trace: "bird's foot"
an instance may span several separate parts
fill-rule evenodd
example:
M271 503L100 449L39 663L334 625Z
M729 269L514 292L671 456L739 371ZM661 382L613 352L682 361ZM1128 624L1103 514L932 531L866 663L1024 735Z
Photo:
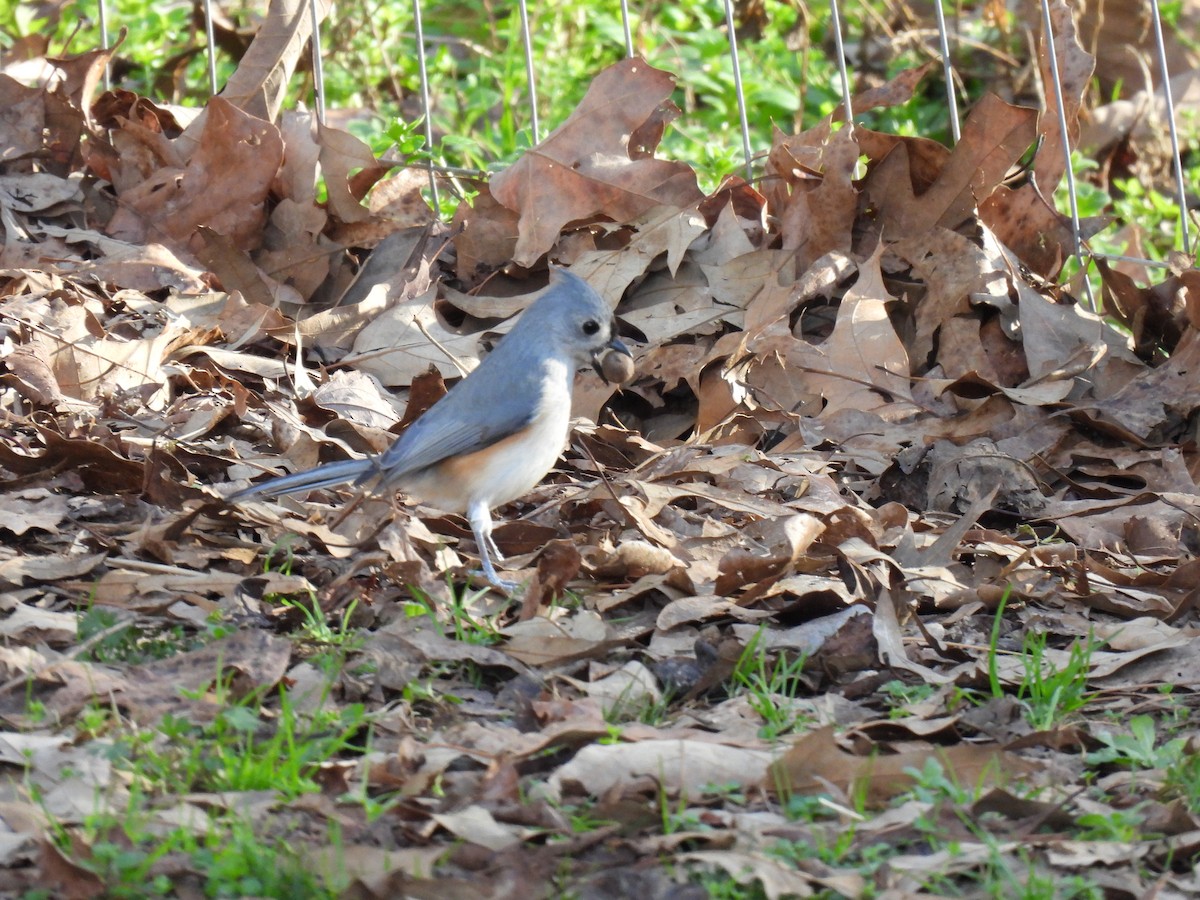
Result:
M520 582L504 579L497 576L491 576L485 571L481 569L472 569L469 574L474 578L481 578L487 581L490 585L507 594L511 594L521 586Z
M491 585L510 595L520 586L519 582L504 579L499 576L489 555L485 552L481 556L481 570L472 570L471 575L482 577Z

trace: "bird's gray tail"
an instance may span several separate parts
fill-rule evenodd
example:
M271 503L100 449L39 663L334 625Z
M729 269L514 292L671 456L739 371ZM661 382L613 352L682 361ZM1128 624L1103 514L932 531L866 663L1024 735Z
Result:
M303 491L328 487L352 481L367 481L377 468L375 459L347 460L319 466L313 469L269 480L232 494L227 499L232 503L256 497L276 497Z

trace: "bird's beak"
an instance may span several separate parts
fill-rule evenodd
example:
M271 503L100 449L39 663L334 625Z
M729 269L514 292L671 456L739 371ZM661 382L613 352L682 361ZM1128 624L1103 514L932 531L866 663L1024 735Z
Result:
M594 369L606 385L611 383L607 377L606 377L600 364L600 357L604 350L611 350L626 355L632 359L633 355L628 348L618 337L614 336L605 346L602 350L593 355L592 361Z
M628 347L617 337L614 336L605 347L607 348L623 354L631 358L634 358Z

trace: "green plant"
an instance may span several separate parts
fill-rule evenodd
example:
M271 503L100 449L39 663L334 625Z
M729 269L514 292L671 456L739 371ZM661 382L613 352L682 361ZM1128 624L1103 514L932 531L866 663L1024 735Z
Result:
M1103 731L1097 733L1096 739L1106 746L1101 749L1087 754L1086 760L1090 765L1117 764L1135 768L1163 768L1178 762L1183 755L1188 741L1183 738L1176 738L1159 745L1154 721L1149 715L1138 715L1129 720L1129 734L1122 734Z
M1006 586L993 617L992 626L990 631L987 660L987 667L991 699L1001 699L1004 695L1004 689L999 677L998 662L999 643L1001 624L1011 591L1011 586Z
M1085 639L1076 639L1071 644L1066 665L1060 669L1055 667L1047 657L1049 637L1045 632L1028 631L1023 639L1022 654L1025 670L1017 695L1026 709L1027 719L1036 730L1048 730L1088 703L1087 681L1092 652L1103 644L1090 635Z
M658 792L660 817L662 834L667 835L700 830L708 830L701 821L700 814L698 810L688 808L687 798L682 792L675 806L671 806L665 785L661 785Z
M182 625L142 624L130 620L125 628L118 628L123 618L117 611L102 606L90 605L81 616L78 625L78 639L83 643L102 635L106 630L112 632L101 637L81 655L82 659L105 663L126 663L135 665L171 656L203 646L203 638L188 635Z
M320 898L337 896L337 892L306 866L299 850L284 838L267 836L253 823L236 815L215 816L204 829L181 826L164 829L140 797L121 817L110 811L86 816L76 841L71 841L71 832L60 827L54 831L56 843L82 867L95 873L105 885L105 897L134 898L175 895L175 887L169 875L153 871L158 863L171 855L188 859L188 867L200 877L206 897ZM335 851L341 840L334 828L329 835ZM76 853L80 845L86 852Z
M102 704L98 701L94 701L86 706L80 713L76 721L76 726L80 734L89 738L95 738L107 732L111 726L119 720L119 716L115 710Z
M331 107L375 110L380 116L363 133L378 150L377 137L400 128L393 138L401 153L419 161L422 153L443 166L484 171L507 164L532 143L530 103L516 9L475 0L424 6L427 43L434 146L411 141L414 126L398 117L405 98L418 94L419 84L410 7L353 0L322 26L325 47L324 86ZM675 3L650 3L635 18L635 51L651 64L675 73L681 78L676 98L684 113L678 127L665 135L665 153L694 162L708 186L741 166L738 107L723 12L704 0L681 0ZM802 9L786 3L772 3L767 27L754 38L743 36L739 47L747 112L759 144L777 123L785 128L826 115L841 101L832 64L822 53L809 53L828 29L829 14L824 8ZM542 136L570 115L595 73L624 56L620 6L612 0L585 5L570 3L531 6L534 63ZM118 0L109 7L112 17L130 29L120 53L123 88L196 106L208 99L204 44L185 6L156 6L145 0ZM86 5L69 5L38 21L32 8L1 20L13 34L48 33L60 53L71 34L73 50L98 45L97 21L82 15ZM944 103L934 95L934 102L917 102L872 113L871 125L926 136L946 132ZM300 74L290 93L311 103L311 82ZM229 56L217 53L218 79L223 83L235 66ZM856 10L847 21L847 29L862 28L870 15ZM250 11L228 10L235 26L249 25ZM915 51L895 59L892 72L920 58Z
M895 679L881 685L878 690L880 694L884 696L890 708L888 713L889 718L896 719L903 718L908 715L907 707L929 698L935 693L936 689L933 685L923 683L911 684Z
M625 680L620 693L615 696L609 694L603 698L603 713L605 721L610 727L626 722L635 721L656 726L666 720L672 700L669 695L657 691L655 685L647 683L644 669L636 666L613 673L613 678L624 676Z
M449 603L437 603L425 593L417 589L411 589L412 599L405 603L405 614L411 617L426 616L440 635L474 645L489 646L500 641L503 637L497 623L498 615L478 616L474 609L489 593L489 589L455 591L452 584Z
M659 812L663 834L668 835L686 831L709 831L713 827L703 820L703 809L699 806L689 806L688 798L682 790L676 805L672 807L668 798L665 782L660 781L658 796ZM726 810L732 806L745 806L747 799L742 786L736 783L718 784L709 783L701 786L699 793L699 801L706 804L720 803Z
M1088 765L1117 765L1137 769L1152 769L1161 770L1163 793L1168 796L1178 796L1194 811L1200 810L1200 755L1195 750L1191 739L1180 737L1172 738L1160 743L1154 719L1147 715L1138 715L1129 720L1129 733L1097 732L1096 739L1105 746L1086 755Z
M306 599L302 600L276 593L266 594L263 599L265 604L283 606L298 611L301 620L297 636L311 648L316 648L311 661L331 676L343 667L349 655L363 645L365 638L352 629L350 623L357 606L357 600L352 600L332 624L325 615L315 594L310 591ZM262 565L264 574L276 571L284 575L291 575L295 562L293 545L298 535L287 534L277 540L264 557Z
M1164 777L1164 789L1167 794L1180 796L1193 813L1200 813L1200 754L1193 749L1180 754L1179 758L1168 764Z
M929 757L925 762L921 769L909 768L905 770L914 780L912 788L903 796L926 803L949 802L963 807L973 802L977 791L969 790L958 782L952 773L948 773L940 760L935 757Z
M761 883L756 879L747 884L740 882L731 875L722 871L705 870L692 873L690 880L704 889L710 900L765 900L768 896Z
M263 558L262 570L265 575L275 571L285 575L292 575L295 558L293 546L299 535L289 533L281 536L274 543ZM278 556L279 562L275 562Z
M597 743L610 746L619 744L624 742L623 731L619 724L606 720L605 725L605 735L597 738Z
M731 677L733 684L746 693L749 705L765 722L758 733L767 740L774 740L794 730L809 718L805 713L797 711L795 701L805 689L803 680L804 654L788 657L782 653L775 656L773 662L768 651L763 646L764 632L761 628L744 648L735 666Z
M791 841L777 841L767 847L766 851L769 855L790 862L813 860L843 870L854 870L868 879L892 857L904 852L907 848L906 843L891 841L875 841L860 838L856 824L840 829L814 829L810 839ZM875 895L868 882L867 892L862 897L871 897Z
M572 835L585 834L616 823L611 820L598 817L595 813L595 805L590 803L560 804L557 809L565 815L569 824L570 835L552 835L552 840L556 838L560 840L568 839Z
M719 801L725 805L745 806L748 800L744 785L736 782L726 783L708 783L701 786L701 794L708 802Z
M1106 813L1086 813L1079 816L1076 821L1078 826L1082 829L1078 836L1080 840L1113 841L1128 843L1135 843L1148 837L1141 829L1146 817L1136 810L1113 810Z
M34 681L31 674L25 681L25 698L23 706L24 712L32 725L39 725L46 721L48 714L45 704L33 696Z
M134 730L115 738L109 755L115 766L126 771L147 790L168 792L272 790L289 799L321 789L313 777L323 763L344 753L361 752L355 741L366 725L366 713L361 705L350 705L337 712L320 710L306 719L294 708L285 691L279 692L279 710L268 711L254 696L221 708L210 722L202 724L171 715L165 716L156 730Z
M357 606L357 600L351 601L332 625L322 612L315 597L311 597L307 603L281 597L279 602L283 605L300 611L302 620L298 635L304 642L317 650L311 660L331 677L343 668L349 655L363 646L366 637L351 628L350 621Z
M51 820L52 839L75 861L101 878L108 897L170 896L177 892L173 876L164 873L163 859L175 860L165 872L193 872L208 897L335 897L339 886L327 884L282 836L294 830L284 823L264 829L265 821L246 819L217 805L194 822L180 822L174 814L164 819L159 807L174 806L181 794L274 791L284 802L322 789L318 779L321 767L333 760L361 755L369 738L369 720L362 706L299 712L283 688L277 693L254 690L241 698L233 698L228 677L221 675L210 692L217 698L216 711L208 721L165 715L155 727L134 727L97 702L83 711L78 721L80 733L93 739L102 736L94 745L124 777L129 799L121 809L99 808L76 827ZM379 817L395 800L368 797L365 787L346 798L360 801L368 817ZM341 834L332 824L324 842L336 856ZM26 788L36 801L42 792L31 779Z
M1026 848L1018 848L1015 853L1007 853L994 836L984 830L965 822L976 838L987 850L987 856L974 871L953 875L933 874L922 879L922 886L928 891L941 896L983 898L994 900L1103 900L1104 892L1083 875L1065 876L1061 873L1048 871L1034 860ZM930 847L945 850L951 857L961 852L960 845L953 841L935 842Z
M782 810L785 817L792 821L813 822L820 818L830 816L832 812L823 801L830 799L828 794L790 794L784 801Z
M462 698L448 690L432 676L410 680L402 690L402 695L405 702L411 704L418 704L425 703L435 707L442 705L454 705L463 703Z
M1102 890L1082 876L1065 876L1049 872L1037 865L1025 850L1019 851L1016 861L1023 864L1023 872L1014 868L1013 861L1001 853L994 840L988 839L990 857L972 879L978 886L978 893L970 894L1001 900L1101 900L1105 896Z
M149 0L115 0L107 5L111 31L115 22L129 32L118 53L121 63L121 86L147 96L164 98L190 106L203 105L208 83L206 55L203 51L203 35L186 4L156 4ZM37 23L50 41L50 55L67 56L100 47L99 20L94 17L95 5L83 3L69 3L54 7L53 15ZM223 83L233 72L235 64L227 57L218 53L217 64L218 83ZM110 42L115 43L116 34L110 34Z
M1020 653L1024 671L1017 692L1031 726L1038 730L1046 730L1056 725L1088 703L1087 681L1092 653L1104 645L1090 634L1086 638L1072 641L1065 666L1058 668L1049 659L1049 635L1045 632L1030 630L1024 634ZM1010 593L1006 588L994 616L989 641L987 665L990 692L993 700L1005 696L998 667L1000 626Z

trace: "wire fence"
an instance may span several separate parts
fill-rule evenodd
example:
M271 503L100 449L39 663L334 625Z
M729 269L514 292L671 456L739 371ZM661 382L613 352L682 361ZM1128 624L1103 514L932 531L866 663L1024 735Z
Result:
M1073 250L1082 271L1087 271L1089 260L1100 257L1160 268L1167 264L1149 258L1100 254L1088 248L1081 227L1077 175L1073 166L1071 136L1051 18L1051 0L1038 0L1054 105L1042 112L1058 117L1059 146L1043 148L1063 155ZM1185 179L1159 0L1148 0L1155 59L1170 146L1175 197L1180 214L1178 225L1180 249L1190 257L1192 248ZM962 45L962 36L949 24L941 1L932 4L936 19L936 43L946 86L945 117L953 143L961 138L959 106L961 78L955 67L955 48ZM736 94L745 178L753 183L761 135L752 134L742 76L733 0L722 0L728 40L728 57ZM433 96L426 58L433 37L425 32L426 8L437 4L413 0L411 9L415 39L413 47L419 78L420 107L427 146L433 147ZM526 85L524 114L535 145L543 136L537 92L539 68L526 0L519 0L518 10ZM326 108L321 27L327 8L320 0L302 0L310 12L313 89L312 104L318 122L325 123ZM847 63L847 38L841 0L828 0L840 94L846 122L853 128L851 78ZM207 44L209 88L214 95L218 90L212 0L202 0ZM628 0L619 0L625 56L636 56L634 18ZM104 47L110 46L114 23L104 0L99 0L98 16ZM451 171L432 160L427 163L434 209L439 203L438 173ZM1095 307L1087 278L1082 281L1091 305Z

